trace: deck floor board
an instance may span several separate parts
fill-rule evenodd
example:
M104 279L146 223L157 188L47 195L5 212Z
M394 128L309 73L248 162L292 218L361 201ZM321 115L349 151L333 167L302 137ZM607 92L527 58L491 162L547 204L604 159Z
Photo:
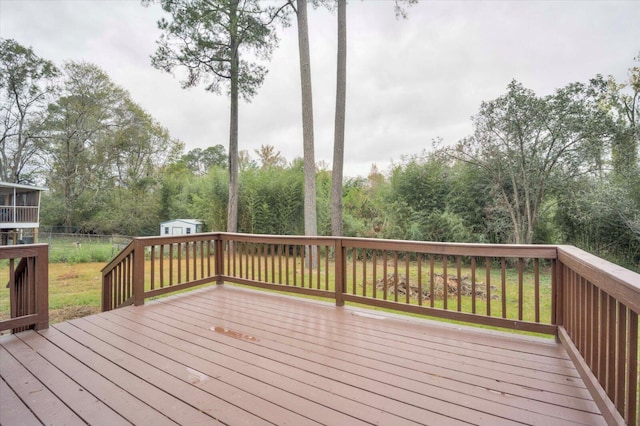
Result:
M343 309L329 304L229 286L217 286L160 299L139 307L132 306L51 326L48 330L0 337L0 424L164 424L208 424L347 425L370 424L393 425L601 425L605 423L563 347L551 340L464 327L349 307Z

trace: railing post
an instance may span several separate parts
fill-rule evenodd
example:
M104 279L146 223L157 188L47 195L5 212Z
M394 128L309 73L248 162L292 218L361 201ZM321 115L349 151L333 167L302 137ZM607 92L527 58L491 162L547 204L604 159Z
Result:
M107 273L109 274L103 275L102 280L102 312L108 311L112 309L112 272Z
M136 239L134 240L133 259L133 271L132 275L133 283L133 297L135 306L144 305L144 278L145 258L144 245L142 240Z
M37 330L42 330L49 327L49 309L48 286L48 245L46 245L37 249L38 254L36 260L36 269L35 267L36 281L36 310L38 318L35 328Z
M556 259L552 261L552 299L551 324L559 326L564 326L564 291L565 287L563 271L563 265L558 255Z
M335 268L334 274L335 278L335 294L336 306L344 306L344 300L343 296L345 287L345 276L344 272L345 258L345 251L342 244L342 239L336 237L334 244Z
M217 234L215 242L215 257L214 255L215 262L216 284L220 285L224 283L222 277L224 273L224 242L219 234L218 236Z

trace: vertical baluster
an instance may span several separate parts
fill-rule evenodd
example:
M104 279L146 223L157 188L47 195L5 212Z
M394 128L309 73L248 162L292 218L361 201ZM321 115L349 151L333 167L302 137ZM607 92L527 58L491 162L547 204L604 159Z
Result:
M260 262L259 258L260 248L260 243L253 242L251 245L251 279L260 281ZM257 263L257 268L256 266Z
M275 265L276 253L277 248L275 244L271 244L270 248L271 266L271 283L275 283L275 273L276 269Z
M429 254L430 272L430 307L433 308L435 304L435 262L433 254Z
M457 310L459 313L462 309L462 301L461 297L462 289L461 263L461 256L457 255L456 258L457 280Z
M264 275L264 281L267 282L269 281L269 264L268 260L269 260L270 245L266 244L261 245L263 249L262 252L263 259Z
M356 279L357 271L356 273L357 267L357 248L353 247L351 253L352 251L352 294L356 296Z
M324 276L325 274L325 290L329 291L329 261L330 247L326 245L325 254L325 271Z
M623 304L617 301L617 310L618 314L617 323L617 337L616 360L616 381L614 402L617 408L622 412L625 404L625 393L626 381L631 379L626 377L626 373L627 337L627 307Z
M405 286L406 292L405 303L408 304L410 303L411 284L410 281L410 253L406 252L405 253Z
M372 278L373 285L372 292L372 296L375 300L377 297L377 286L378 288L377 282L378 284L377 275L377 250L373 250L373 264L372 269L373 267L372 273L373 277Z
M486 315L491 317L491 260L488 256L485 259L486 288Z
M362 262L363 266L362 271L362 279L363 281L362 285L363 287L362 292L362 296L366 298L367 292L366 294L367 282L366 270L367 262L367 254L366 249L363 249L363 258Z
M394 250L394 266L393 264L394 272L394 301L398 303L398 282L399 278L398 267L398 252Z
M608 304L607 302L608 296L603 290L599 290L599 312L600 310L599 318L600 322L599 351L599 361L597 378L604 389L606 385L605 381L606 377L606 361L608 334L607 336Z
M185 254L185 266L186 278L185 282L189 282L190 280L190 268L191 270L190 255L191 247L192 243L188 242L185 242L184 248ZM182 283L182 281L179 282Z
M476 260L475 256L471 256L471 284L472 288L471 292L472 302L472 313L476 315Z
M418 286L418 305L421 306L423 305L423 287L422 266L422 257L423 257L422 253L418 253L417 256L417 264Z
M153 245L149 247L151 248L150 261L151 265L150 266L150 288L151 290L155 289L155 253L156 249L155 245Z
M316 272L316 289L320 290L321 286L321 279L322 261L321 263L323 249L322 251L322 246L317 246L317 259L318 257ZM326 252L326 248L324 251Z
M443 280L443 309L448 311L448 301L449 290L448 267L448 257L445 255L442 256Z
M197 252L198 244L197 240L192 242L193 252L193 280L197 280L198 276L197 275L198 268L197 267L197 263L198 257Z
M307 247L307 246L303 245L299 246L300 251L301 273L301 287L305 287L305 269L307 261L305 260L308 258L310 263L311 262L312 262L311 256L312 257L311 253L306 253L305 251Z
M583 317L582 294L584 279L582 276L578 276L576 280L575 301L576 299L576 320L575 324L576 328L576 333L575 340L576 346L581 353L584 353L583 325L582 321Z
M584 359L588 366L592 369L593 367L592 361L593 345L593 332L592 325L591 321L594 313L592 309L593 303L593 290L592 292L593 285L588 282L586 288L585 311L585 319L586 317L585 326L586 330L585 339L585 351L583 354Z
M159 272L160 278L159 276L160 284L160 288L164 288L164 260L165 254L164 252L165 246L163 243L161 246L160 244L159 263L160 261L159 270L160 268Z
M539 259L535 258L534 261L534 296L535 322L538 323L540 322L540 290L539 267Z
M204 270L205 262L204 258L205 254L204 249L204 241L200 240L197 244L198 244L200 256L199 255L200 271L200 278L204 278L205 276Z
M298 245L293 245L293 285L297 287L297 272L298 252Z
M507 297L506 282L506 258L502 256L501 261L501 291L502 295L501 299L502 309L502 318L507 318L507 306L506 302Z
M524 259L519 257L518 262L518 319L523 321L524 297Z
M627 399L626 409L624 415L626 421L628 425L637 424L638 420L638 382L639 378L638 365L638 332L638 314L634 311L630 309L628 314L629 318L628 327L628 353L627 357L628 369L627 376L629 379L627 383L626 393Z
M316 252L316 246L309 245L305 247L308 252L309 263L308 266L309 267L308 272L308 282L307 284L308 288L313 288L313 271L314 263L316 262L316 258L318 254Z
M179 284L183 282L182 279L182 263L183 263L182 259L182 255L183 247L182 243L178 243L177 247L178 253L177 266L178 264L178 272L177 283L175 284Z
M608 328L607 351L607 379L606 392L612 400L614 399L615 389L615 369L616 359L615 355L616 347L616 319L617 315L616 308L616 301L614 297L610 296L608 298Z
M206 244L206 275L207 277L211 277L213 275L211 269L211 251L212 241L207 239ZM223 256L218 259L223 260ZM221 244L220 247L222 246ZM204 271L203 274L204 276Z
M285 250L285 265L286 281L286 285L289 285L290 281L289 277L290 273L290 250L292 246L291 245L287 245Z
M10 257L9 262L9 277L10 299L10 308L12 317L16 317L20 316L19 311L19 292L17 286L15 274L15 259Z
M383 254L383 299L387 301L388 293L388 288L387 257L387 251L384 251Z

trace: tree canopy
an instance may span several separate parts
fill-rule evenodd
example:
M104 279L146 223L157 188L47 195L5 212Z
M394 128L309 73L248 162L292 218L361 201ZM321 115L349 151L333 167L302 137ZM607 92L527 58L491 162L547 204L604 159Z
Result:
M0 180L15 183L31 183L41 164L39 154L43 142L38 134L48 102L52 100L55 90L55 79L60 73L53 63L37 56L31 48L27 48L11 39L0 39L0 120L2 124L0 131Z

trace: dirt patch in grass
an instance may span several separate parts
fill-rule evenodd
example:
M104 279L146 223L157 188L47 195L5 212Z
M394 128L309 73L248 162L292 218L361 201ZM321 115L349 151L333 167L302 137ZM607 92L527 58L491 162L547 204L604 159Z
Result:
M58 280L67 280L76 279L79 277L79 273L77 271L73 270L72 270L65 273L58 275Z
M101 311L99 307L93 306L69 306L64 308L58 309L54 309L50 310L50 323L56 323L95 314Z

